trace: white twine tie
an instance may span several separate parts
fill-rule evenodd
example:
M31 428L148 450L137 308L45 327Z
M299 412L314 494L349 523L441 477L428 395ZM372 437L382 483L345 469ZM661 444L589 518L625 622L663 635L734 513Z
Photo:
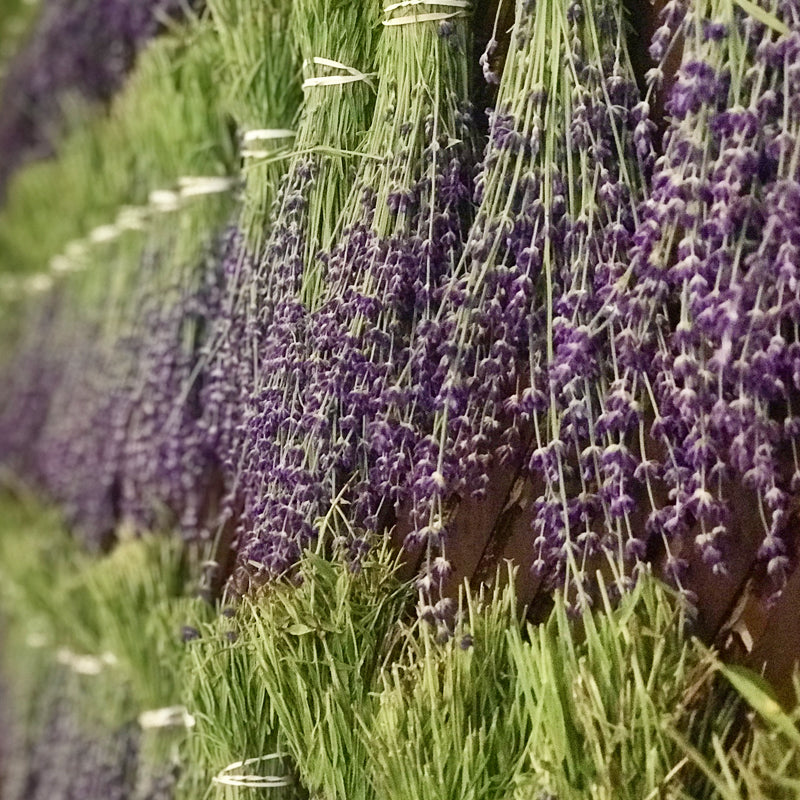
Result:
M242 137L243 143L249 143L255 141L262 141L266 140L292 138L296 135L295 131L288 129L252 129L244 132Z
M296 136L296 132L288 129L254 129L243 132L242 141L245 145L255 142L261 142L290 139ZM275 155L275 152L261 149L255 149L243 147L241 151L242 158L264 158Z
M183 198L214 194L227 192L235 186L236 181L230 177L210 176L183 176L178 179L179 194Z
M67 648L60 648L56 654L56 660L70 669L77 674L88 676L97 676L108 666L112 666L116 664L117 660L113 653L107 652L99 656L81 654L77 654Z

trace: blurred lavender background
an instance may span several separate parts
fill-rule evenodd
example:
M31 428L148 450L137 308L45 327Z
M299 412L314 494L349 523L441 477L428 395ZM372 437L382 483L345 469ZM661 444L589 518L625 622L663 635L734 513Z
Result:
M38 15L22 45L10 61L0 88L0 203L4 197L8 180L15 170L25 162L53 154L64 121L65 111L77 101L106 102L120 86L135 60L136 54L147 41L173 22L190 13L200 5L199 0L42 0Z

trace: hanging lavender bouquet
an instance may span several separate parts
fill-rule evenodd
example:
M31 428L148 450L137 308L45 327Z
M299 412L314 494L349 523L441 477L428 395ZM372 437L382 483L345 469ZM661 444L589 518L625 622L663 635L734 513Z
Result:
M429 573L422 583L442 619L449 604L436 598L452 568L447 551L456 546L453 516L460 500L486 498L493 464L525 465L538 495L533 535L534 571L549 581L582 584L587 560L606 552L616 558L625 540L633 536L627 521L631 500L622 469L628 458L626 436L639 411L629 394L614 391L618 378L613 336L618 324L605 306L617 287L629 278L629 248L644 190L642 175L650 166L649 126L628 59L620 2L550 2L517 2L515 23L476 193L480 205L462 256L447 285L442 305L417 324L409 367L395 391L412 394L411 410L419 436L394 493L410 506L411 531L405 545L425 549ZM483 61L488 79L498 81L488 56Z
M375 92L371 72L376 43L373 25L365 23L377 17L377 5L371 0L355 4L330 1L296 3L291 6L290 31L303 59L303 97L291 152L285 159L285 173L269 216L263 220L246 210L245 228L228 249L222 267L227 285L222 311L207 338L202 400L209 431L218 441L226 512L219 529L223 540L232 524L242 534L251 527L252 511L242 508L252 494L242 479L241 461L253 447L258 431L251 419L272 403L262 386L273 379L267 367L271 358L291 358L291 343L295 338L306 310L302 297L311 303L318 278L312 278L317 251L330 244L355 176L355 150L371 116ZM268 150L247 154L249 169L276 156ZM287 391L294 376L285 369ZM253 244L262 241L264 246L254 251Z
M361 166L340 222L343 234L332 251L321 257L313 275L325 275L324 283L314 283L315 309L292 319L292 329L276 329L257 410L250 423L254 438L243 467L253 531L240 546L240 565L277 575L293 563L304 545L321 534L339 537L355 565L366 550L365 534L388 527L392 511L392 475L386 464L395 457L401 473L406 430L398 420L384 421L394 400L391 391L406 367L417 320L440 301L443 287L457 262L470 220L470 175L474 159L475 130L469 100L469 6L465 3L403 3L386 6L377 65L378 90L373 121L361 149Z
M237 122L243 184L235 217L237 227L228 229L204 269L203 283L215 299L199 316L201 330L196 342L198 348L184 396L191 396L196 418L191 424L206 463L207 479L201 483L202 491L194 491L195 503L206 530L226 522L219 515L233 510L221 501L232 485L234 453L241 452L243 408L254 381L252 360L241 344L253 339L252 307L256 261L263 252L267 223L296 136L293 127L300 100L300 68L298 48L290 32L292 4L282 0L267 3L248 0L215 0L209 4L210 17L222 51L222 69L230 83L222 97L222 106Z
M206 262L222 224L230 212L229 142L213 78L218 62L218 47L208 24L200 22L156 43L145 55L134 78L114 106L113 115L68 140L69 166L61 171L68 175L86 164L87 155L101 154L95 167L105 178L96 182L100 209L114 200L148 198L148 202L117 207L116 221L92 228L81 240L74 239L61 254L50 259L50 280L57 280L61 301L53 329L70 345L59 382L50 396L48 417L30 446L37 454L43 488L64 503L70 520L89 542L106 542L121 519L141 529L180 522L191 536L197 534L204 511L208 460L197 425L195 373L199 336L216 298L213 285L206 285ZM94 199L87 208L79 206L64 228L78 231L97 215ZM12 243L22 237L6 225ZM154 145L139 152L141 139Z
M668 574L681 586L695 552L716 576L728 574L728 552L743 545L735 537L752 538L774 589L782 587L791 564L787 525L791 514L791 499L800 487L798 452L799 320L797 268L800 239L800 8L795 2L725 3L668 2L651 48L652 57L662 60L683 43L682 59L667 105L669 124L652 179L652 195L641 211L632 262L636 280L629 297L622 298L628 340L619 347L641 395L653 408L652 424L641 423L642 454L638 469L647 488L647 532L665 552ZM731 508L743 490L754 510L755 537L734 520ZM649 76L657 87L664 74L659 66Z
M286 170L287 151L293 145L295 132L292 128L301 100L299 50L290 30L292 4L286 0L209 0L208 7L223 54L223 73L226 86L222 104L235 120L238 128L244 185L239 223L250 252L260 255L267 221L279 183Z

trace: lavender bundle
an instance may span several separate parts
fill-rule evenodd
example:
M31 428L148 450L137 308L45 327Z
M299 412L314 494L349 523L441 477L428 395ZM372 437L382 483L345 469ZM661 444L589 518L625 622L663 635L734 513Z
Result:
M681 586L693 548L716 575L726 575L731 499L740 485L753 494L764 533L759 553L776 588L781 588L790 565L786 533L791 496L800 486L800 463L797 450L800 341L798 337L797 250L800 240L800 70L800 6L792 1L739 4L669 2L651 48L655 58L663 58L675 41L683 40L682 62L667 105L670 123L652 181L652 197L645 205L635 236L634 266L637 281L624 306L630 341L619 345L654 413L638 466L650 498L647 532L665 548L669 575ZM660 80L660 67L650 77Z
M413 529L406 544L426 547L430 571L426 582L433 599L451 567L446 557L452 510L460 497L485 498L492 463L527 464L537 490L533 569L551 582L582 582L586 561L606 548L617 556L620 543L633 535L626 521L631 502L621 468L627 460L626 432L639 411L627 394L611 392L620 376L612 343L617 324L605 305L628 276L628 250L650 156L646 110L640 103L627 54L620 2L520 2L490 130L490 137L476 191L480 205L462 258L450 281L441 308L418 325L411 357L400 391L412 391L419 437L399 494L411 503Z
M130 725L110 732L93 730L81 718L80 710L74 707L75 703L51 690L42 710L41 728L33 740L28 743L27 752L18 754L24 758L21 765L25 770L24 779L9 780L3 795L15 800L102 800L124 800L132 795L136 767L137 745L135 732ZM165 800L169 796L154 794L151 800ZM53 675L53 681L63 681L64 675Z
M243 469L254 533L242 551L242 563L252 562L277 575L296 559L302 546L322 532L349 539L350 557L356 563L366 550L365 534L386 524L385 509L391 509L392 480L385 467L391 457L401 459L403 430L395 422L383 423L378 418L393 401L387 394L406 365L417 316L440 299L442 287L456 264L469 221L469 176L474 160L474 129L468 96L470 43L468 6L457 2L428 11L424 2L387 5L378 62L378 89L374 120L363 145L361 167L342 219L342 240L321 261L326 283L313 288L320 306L312 314L294 316L292 331L275 331L286 338L271 339L271 353L263 368L267 377L258 396L258 411L250 423L254 441Z
M226 236L221 236L193 266L197 273L188 284L179 285L167 304L153 299L140 306L140 325L134 352L127 355L135 369L125 383L123 406L128 412L120 460L120 488L119 513L124 520L145 531L174 527L189 541L208 537L214 524L217 459L214 444L202 420L202 349L208 326L222 311L223 288L217 265L226 248Z
M14 340L14 347L7 357L2 357L2 372L7 384L0 400L0 473L7 471L33 484L41 482L40 465L31 444L36 441L49 412L51 396L62 380L64 352L54 345L51 334L54 329L50 322L58 307L54 297L50 303L42 303L41 307L32 312L33 319Z
M362 571L353 572L341 561L331 562L318 553L306 553L299 565L297 582L277 581L252 596L242 609L248 623L242 630L243 644L256 655L260 678L267 690L277 722L280 739L296 765L301 784L309 793L335 800L371 800L377 796L377 786L370 780L368 746L360 731L371 726L374 694L382 667L395 638L397 623L407 605L410 587L395 578L396 557L384 543L365 557Z
M208 614L192 616L191 625L184 628L187 656L181 675L184 703L191 710L196 723L187 739L185 759L192 767L182 772L176 797L188 799L206 795L223 800L235 800L246 797L277 797L283 800L304 796L304 790L294 779L294 769L281 742L273 704L259 661L257 648L249 646L246 635L242 637L238 631L249 628L250 620L245 608L224 608L212 622L207 622Z
M207 341L203 393L209 430L226 446L219 454L226 491L226 514L236 515L241 536L250 528L250 514L238 518L248 490L240 481L242 460L253 443L254 429L249 417L258 412L260 385L271 379L265 367L271 355L281 351L296 337L298 321L305 313L302 285L309 281L307 269L322 246L329 246L354 177L356 148L371 116L374 88L370 74L376 41L371 21L377 17L377 5L371 0L353 4L330 1L293 3L290 32L295 38L303 60L304 95L291 154L273 209L265 224L263 251L249 255L247 241L241 237L242 246L230 248L221 267L228 283L223 313L218 317Z
M132 420L130 477L126 485L126 505L139 505L140 512L168 509L188 538L207 535L216 522L222 483L222 461L230 455L232 445L219 439L222 420L238 420L243 394L236 389L253 381L232 381L231 366L242 361L243 331L232 331L239 319L246 319L251 296L242 294L250 262L238 238L231 231L217 237L223 214L217 215L212 225L207 217L188 216L190 224L197 225L196 232L178 231L178 240L189 244L212 240L203 253L163 254L183 266L173 288L179 292L166 306L159 292L151 323L144 328L148 346L140 372L142 377L135 389L138 412ZM211 7L213 26L202 26L210 51L195 52L197 77L216 81L217 58L231 81L230 91L216 101L216 92L204 84L191 95L211 107L218 116L228 109L243 126L245 183L239 216L248 251L259 253L266 213L284 168L285 144L267 152L281 138L256 143L252 133L264 137L276 132L276 128L263 129L265 122L282 128L277 133L286 134L296 111L298 87L292 82L287 89L283 76L296 70L296 47L287 30L290 7L287 3L258 4L218 2ZM160 285L156 274L146 284L149 291ZM195 129L197 135L209 135L199 124Z
M354 178L355 164L353 153L369 123L374 102L374 86L371 73L376 45L375 24L379 8L374 0L363 0L356 4L327 0L302 0L293 4L290 31L302 56L304 97L293 150L276 208L270 221L266 250L256 278L264 292L257 309L259 323L268 325L275 299L297 290L306 304L313 303L319 277L314 266L317 252L330 246Z
M236 230L229 230L205 266L203 281L207 291L197 296L205 310L195 314L202 326L197 355L184 395L192 398L193 418L189 423L196 446L183 449L201 455L191 470L203 472L202 490L192 489L195 507L181 520L183 529L199 531L201 524L210 529L219 522L220 499L233 483L232 454L241 452L241 429L243 407L254 380L252 360L241 344L253 336L251 308L256 259L262 255L269 217L296 132L292 130L300 98L300 74L297 45L290 34L291 4L280 0L268 3L245 0L215 0L208 7L222 51L222 65L229 85L221 104L237 122L243 181Z

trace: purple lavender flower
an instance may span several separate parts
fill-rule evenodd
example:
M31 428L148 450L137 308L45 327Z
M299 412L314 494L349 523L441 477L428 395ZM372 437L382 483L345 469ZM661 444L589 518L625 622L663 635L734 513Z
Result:
M410 478L413 525L447 531L448 511L459 498L484 496L491 463L527 463L528 470L543 481L544 493L536 501L533 544L535 568L551 582L582 582L582 564L631 535L625 524L634 502L631 484L636 463L626 439L641 417L641 405L624 384L611 342L619 323L612 311L616 292L627 273L637 205L643 195L640 174L652 165L646 105L641 104L625 51L617 52L621 22L610 3L564 9L557 3L537 3L535 12L522 10L515 29L497 104L490 117L490 139L478 179L480 206L461 261L444 289L442 306L420 320L409 361L424 368L424 380L406 387L420 395L416 402L417 424L423 433ZM537 25L548 39L548 52L559 53L557 69L541 61L536 71L528 65L540 43ZM527 75L523 89L514 81L519 74Z

